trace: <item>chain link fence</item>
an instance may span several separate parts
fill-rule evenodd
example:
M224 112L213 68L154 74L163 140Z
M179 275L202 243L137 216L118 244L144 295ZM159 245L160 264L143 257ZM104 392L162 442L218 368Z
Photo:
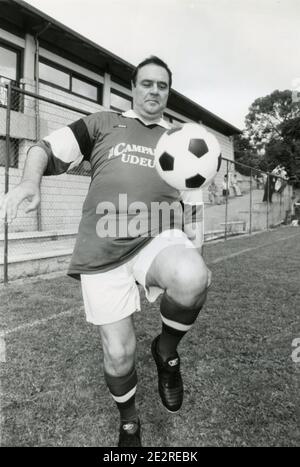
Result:
M35 212L26 213L27 202L20 206L18 217L10 225L5 221L0 223L0 283L20 277L36 275L66 269L72 252L81 216L82 207L90 182L90 165L85 161L77 167L60 176L43 177L41 188L41 204ZM285 222L289 222L293 190L286 180L271 174L264 173L227 159L223 158L221 170L214 182L204 189L204 240L208 241L262 230L266 230ZM4 193L18 184L21 179L27 151L32 144L55 130L91 113L96 109L81 109L68 105L68 97L56 101L48 95L36 95L33 90L18 88L14 82L6 83L0 81L0 194Z
M205 210L205 239L209 240L222 237L226 239L230 236L245 233L251 234L258 231L267 230L284 223L289 223L293 199L293 188L286 179L271 173L266 173L224 158L222 163L225 167L223 179L219 185L211 184L208 188L208 203Z

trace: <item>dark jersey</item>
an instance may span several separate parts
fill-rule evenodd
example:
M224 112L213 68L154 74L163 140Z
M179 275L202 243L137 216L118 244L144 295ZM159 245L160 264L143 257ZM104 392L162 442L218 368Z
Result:
M77 277L81 274L95 273L112 269L129 260L156 235L168 228L182 228L182 219L174 215L165 220L157 208L160 203L173 204L179 201L180 193L162 180L154 167L154 150L158 140L166 129L158 124L145 125L141 120L112 112L99 112L83 118L61 129L54 132L39 143L48 153L48 164L45 175L54 175L65 172L69 167L78 164L83 158L90 161L92 173L91 183L83 207L79 230L69 270L70 275Z

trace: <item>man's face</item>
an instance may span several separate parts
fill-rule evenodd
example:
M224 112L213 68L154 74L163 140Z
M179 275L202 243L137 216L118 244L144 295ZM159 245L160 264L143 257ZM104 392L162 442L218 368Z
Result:
M161 117L163 112L166 107L169 93L169 76L167 70L160 66L153 64L148 64L138 70L136 81L136 86L133 85L132 89L133 101L133 110L140 116L146 120L153 121Z

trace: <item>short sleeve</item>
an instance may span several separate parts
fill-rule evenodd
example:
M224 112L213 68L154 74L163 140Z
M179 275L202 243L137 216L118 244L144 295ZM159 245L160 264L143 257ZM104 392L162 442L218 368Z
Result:
M80 119L72 123L53 132L34 145L43 148L48 157L48 163L44 175L56 175L64 173L69 169L76 167L83 159L89 161L94 144L97 136L101 130L101 113L99 112Z

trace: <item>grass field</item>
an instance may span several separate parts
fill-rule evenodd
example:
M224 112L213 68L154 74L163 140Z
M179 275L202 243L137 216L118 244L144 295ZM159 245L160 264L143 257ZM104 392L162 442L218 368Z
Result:
M204 255L213 272L213 282L206 305L196 324L180 345L185 392L184 406L178 414L172 415L163 409L157 395L155 366L150 355L150 343L159 331L158 304L150 305L143 299L143 312L136 314L135 320L138 339L138 365L139 383L137 397L142 421L144 445L156 447L175 446L299 446L300 364L292 361L292 341L300 335L299 296L300 228L283 227L273 231L206 245ZM85 322L78 282L66 277L43 280L26 280L1 287L1 331L6 343L6 363L1 363L2 446L115 446L117 437L118 416L102 376L102 354L97 329Z

